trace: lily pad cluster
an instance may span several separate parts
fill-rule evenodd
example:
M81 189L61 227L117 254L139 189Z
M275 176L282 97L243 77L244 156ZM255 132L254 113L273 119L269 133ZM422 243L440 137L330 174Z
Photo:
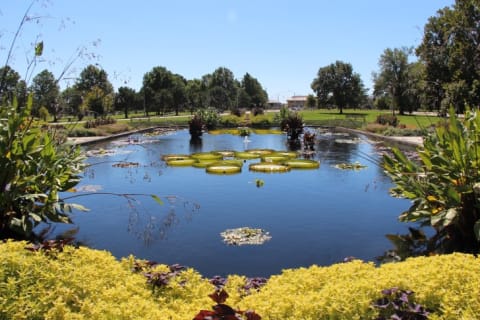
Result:
M353 162L355 163L344 163L336 164L334 167L338 169L345 170L359 170L367 168L367 166L363 165L358 162Z
M229 174L240 173L246 160L259 160L259 162L249 163L249 170L259 172L287 172L293 169L317 169L321 165L318 161L298 158L299 154L294 151L281 151L270 149L251 149L243 151L223 150L195 153L189 155L183 154L170 154L161 156L168 166L191 166L199 168L205 168L206 173Z
M271 239L270 233L260 228L240 227L241 228L230 229L224 230L226 231L220 233L225 243L231 245L259 245Z

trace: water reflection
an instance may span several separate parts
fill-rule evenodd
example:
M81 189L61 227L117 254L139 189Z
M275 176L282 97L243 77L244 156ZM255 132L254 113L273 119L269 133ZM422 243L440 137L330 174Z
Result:
M321 162L320 168L313 170L293 170L287 173L272 174L248 171L248 164L256 160L246 160L240 174L224 176L208 174L204 169L189 167L169 167L160 159L167 154L186 154L216 150L243 150L247 149L302 150L302 145L290 145L285 136L280 134L251 134L248 145L244 146L244 137L227 134L203 134L200 141L191 140L187 130L181 130L167 135L149 136L146 144L141 137L138 143L105 143L90 148L119 151L104 157L94 156L89 159L90 167L80 185L100 185L103 193L157 195L165 202L161 206L150 197L134 197L128 199L104 195L81 198L79 203L91 209L90 213L76 213L73 219L79 230L77 237L88 242L91 247L110 250L117 258L133 254L137 257L169 264L178 263L193 267L206 276L235 273L250 276L268 276L286 269L314 264L325 265L341 261L349 255L365 260L372 260L392 246L385 237L386 233L403 233L407 227L397 221L398 214L408 208L409 201L391 198L388 193L391 183L375 163L365 159L365 154L378 161L374 146L361 137L329 132L316 131L314 150L310 157ZM262 228L272 236L270 242L257 246L228 247L222 241L220 234L226 230L241 227ZM340 170L333 167L336 163L364 163L368 167L360 171ZM113 167L112 162L126 161L140 163L136 168ZM253 181L263 181L262 187L258 189ZM229 257L219 261L218 256Z

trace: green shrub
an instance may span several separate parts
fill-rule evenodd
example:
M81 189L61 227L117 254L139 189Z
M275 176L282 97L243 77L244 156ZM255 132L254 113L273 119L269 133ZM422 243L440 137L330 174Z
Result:
M82 208L73 204L65 203L60 197L60 193L73 187L78 183L85 164L83 163L84 157L81 153L80 148L66 145L62 143L63 136L55 134L55 130L46 130L39 126L34 124L30 116L32 100L30 96L25 108L19 108L16 103L11 104L5 103L0 106L0 170L0 239L9 237L25 239L31 239L35 236L33 232L34 227L43 222L70 222L69 213L73 207Z
M208 296L215 290L215 286L193 269L187 269L170 278L169 282L153 291L144 274L153 272L164 273L172 269L164 265L156 265L149 269L138 269L138 260L131 256L117 261L109 252L65 246L62 251L33 251L25 250L29 245L25 242L8 241L0 245L0 319L192 319L201 310L211 310L212 303ZM411 258L404 262L385 264L380 267L356 260L326 267L314 266L303 268L284 270L281 274L270 277L263 287L246 292L245 288L246 278L238 275L229 275L223 288L229 293L227 304L238 310L252 310L266 319L374 319L379 313L373 304L383 296L382 290L396 287L415 291L415 302L430 310L429 319L475 319L480 312L480 263L474 255L458 254Z
M268 128L272 126L273 125L271 120L267 115L261 114L259 114L253 117L252 116L251 123L252 127L263 128Z
M242 119L238 116L233 114L231 115L226 115L221 117L220 122L220 126L227 128L235 128L241 126L242 122Z
M452 108L446 125L437 126L434 133L426 136L424 140L423 147L418 150L420 162L410 160L398 149L393 148L393 156L384 156L384 168L396 185L392 190L393 196L399 196L412 200L412 205L408 210L400 215L400 220L407 222L417 222L424 226L430 226L434 229L435 233L430 246L434 251L442 253L457 251L476 253L480 252L480 147L480 118L476 112L466 111L464 121L457 118Z
M394 127L395 127L399 124L399 120L398 119L395 115L389 114L382 114L378 115L375 122L382 125L388 125Z

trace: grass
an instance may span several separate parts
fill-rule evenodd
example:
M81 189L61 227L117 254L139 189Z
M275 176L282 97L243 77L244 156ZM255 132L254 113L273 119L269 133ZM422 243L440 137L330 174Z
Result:
M314 109L316 110L304 110L300 112L306 124L319 124L331 122L334 123L340 121L361 121L365 123L365 125L369 123L374 123L378 115L391 113L390 111L372 110L364 110L344 109L343 114L341 114L336 110ZM432 126L442 119L436 116L425 114L402 115L396 114L396 115L399 120L400 124L410 129L423 129Z
M388 127L376 128L375 119L382 114L390 114L391 111L350 109L344 109L341 115L337 109L330 110L324 109L306 109L299 112L307 126L339 126L348 127L372 131L382 134L382 131L389 129ZM127 131L159 126L176 127L186 127L191 117L190 113L182 113L178 116L154 116L146 117L142 114L130 114L130 118L126 119L121 115L116 115L117 122L112 125L101 126L91 129L85 129L82 122L73 122L65 127L73 126L75 130L70 130L69 136L100 136L118 133ZM443 119L434 115L424 114L400 115L396 113L400 126L394 129L393 135L402 135L402 131L405 131L405 135L415 135L422 129L427 129ZM267 112L261 116L267 119L273 124L276 112Z

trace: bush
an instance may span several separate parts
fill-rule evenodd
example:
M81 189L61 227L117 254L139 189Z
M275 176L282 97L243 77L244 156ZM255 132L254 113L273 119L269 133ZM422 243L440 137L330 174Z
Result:
M85 166L80 148L63 144L64 135L56 134L55 130L45 130L33 123L30 117L32 98L29 97L26 108L20 108L15 103L11 105L6 103L0 106L0 161L1 177L0 182L0 238L34 239L35 235L33 230L39 223L62 222L71 222L69 214L73 208L81 208L81 206L64 202L60 196L61 193L74 187L80 180L80 176Z
M192 269L187 269L170 276L165 283L154 290L146 275L156 272L160 274L175 273L170 266L145 264L146 268L139 268L139 261L132 256L117 261L111 254L105 251L65 246L62 251L33 251L25 250L29 245L25 242L9 241L0 245L0 255L2 259L0 266L0 319L192 319L201 310L210 310L212 303L208 296L221 284L222 288L229 293L227 303L236 309L254 311L265 319L373 319L379 314L374 304L383 297L382 290L396 287L415 292L415 303L431 310L430 319L475 319L480 312L480 262L473 255L463 254L411 258L404 262L387 264L377 267L372 263L367 263L356 260L326 267L315 266L285 270L281 274L270 277L263 287L255 286L243 276L231 275L223 280L216 278L212 283Z
M457 118L452 108L447 124L436 127L434 134L427 135L424 140L423 147L418 150L420 161L418 162L409 159L399 150L394 147L392 156L384 156L384 168L396 186L391 190L393 195L403 197L412 200L412 205L408 210L400 215L400 220L406 222L416 222L424 226L431 226L435 233L429 246L433 252L446 253L457 251L475 253L480 252L480 165L479 161L480 157L480 118L476 112L466 111L464 121Z
M382 125L388 125L394 127L395 127L399 124L399 120L398 119L395 115L389 114L382 114L378 115L375 122Z
M107 125L116 123L116 119L115 119L112 117L106 117L104 118L97 118L93 120L89 120L85 122L84 127L88 129L93 128L95 128L99 126Z
M255 116L254 116L251 121L252 128L253 127L262 128L268 128L272 126L273 125L271 120L270 119L267 115L260 114Z
M231 128L239 127L241 125L242 121L242 119L238 116L231 114L233 115L230 115L222 116L220 120L220 124L222 127Z

